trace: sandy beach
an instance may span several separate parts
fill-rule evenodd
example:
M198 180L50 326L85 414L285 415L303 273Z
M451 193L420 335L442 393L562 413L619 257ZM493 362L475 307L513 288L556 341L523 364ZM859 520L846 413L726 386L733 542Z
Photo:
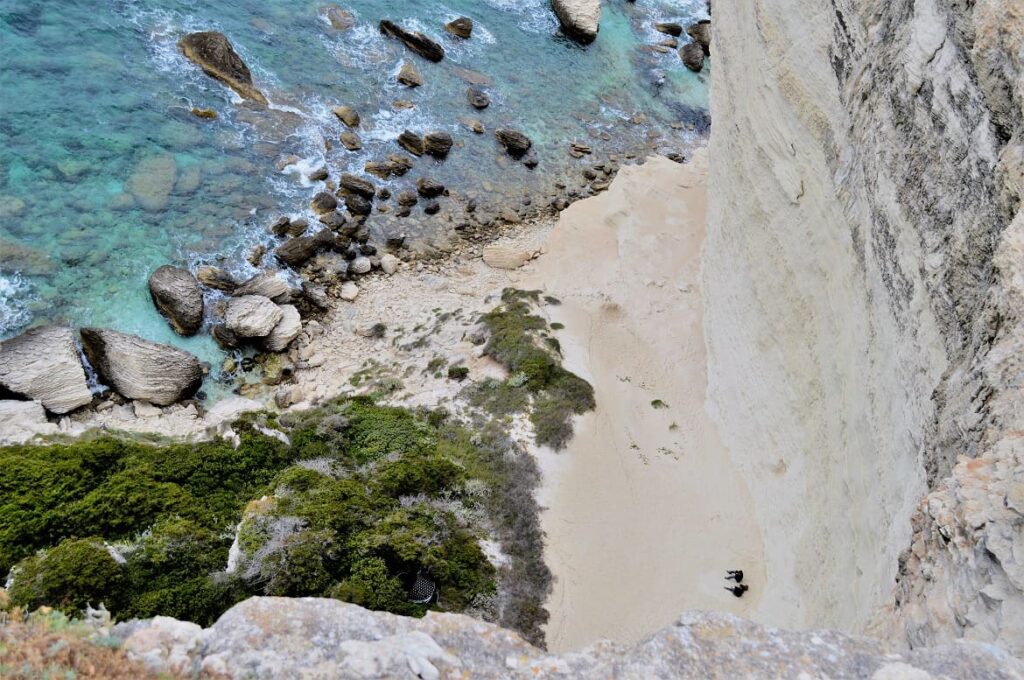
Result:
M555 576L547 638L551 651L573 650L602 637L630 644L666 625L685 609L711 609L751 615L764 585L761 539L748 490L705 410L706 377L700 282L701 249L705 231L707 156L702 150L685 166L654 157L641 166L623 168L607 193L575 204L563 213L545 245L545 254L526 270L521 285L539 288L563 301L552 311L552 320L566 325L559 333L567 368L587 378L596 388L598 410L576 420L576 435L563 452L538 451L545 474L541 495L548 564ZM725 569L743 569L751 591L740 600L722 588Z

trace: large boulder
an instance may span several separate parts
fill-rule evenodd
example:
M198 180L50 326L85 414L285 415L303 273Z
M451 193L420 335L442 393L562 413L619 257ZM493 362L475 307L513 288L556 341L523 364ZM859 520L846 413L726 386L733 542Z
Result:
M0 400L0 445L7 445L24 443L39 435L55 435L59 433L58 425L49 421L42 405L36 401L24 401Z
M432 62L439 62L445 57L445 51L441 45L419 32L411 31L405 29L391 21L385 19L380 22L379 27L381 33L401 40L408 48Z
M429 155L439 159L443 159L447 156L453 145L453 138L449 133L441 131L433 131L424 135L423 142L424 151Z
M225 326L239 337L246 338L262 338L268 336L282 319L283 313L280 307L268 298L257 295L247 295L230 300L225 315Z
M339 179L339 185L345 191L357 194L369 199L373 198L376 192L376 187L373 182L350 173L342 173Z
M283 315L280 320L263 342L264 349L273 352L280 352L285 350L288 346L302 331L301 318L298 309L291 305L280 306Z
M685 66L692 71L696 72L700 72L704 65L705 55L703 49L699 43L695 42L691 42L684 46L679 52L679 54Z
M583 43L590 43L596 38L599 28L601 9L599 0L552 0L552 6L565 34Z
M250 69L236 52L227 37L218 32L199 32L186 35L177 43L185 57L197 65L208 75L223 82L244 98L266 105L268 100L259 89L254 86Z
M52 413L63 414L90 403L92 398L71 330L63 327L45 326L31 329L16 337L0 342L0 388L18 395L37 400Z
M260 273L247 280L236 287L232 294L236 297L251 295L258 295L269 298L276 303L283 304L291 302L300 292L275 270L269 270Z
M165 406L194 395L202 383L203 371L199 360L192 354L168 345L151 342L137 336L99 328L82 328L81 333L82 345L90 362L102 381L123 397L149 402L156 405Z
M175 332L183 336L191 336L198 332L202 325L204 308L204 299L197 280L187 269L165 265L158 268L149 278L149 289L154 303L158 309L167 319Z
M208 288L231 294L237 288L239 284L227 270L213 266L202 266L197 271L196 276L200 284Z
M303 236L291 238L275 249L275 256L283 263L293 268L299 267L315 255L321 249L330 244L333 239L330 231L325 229L312 236Z
M520 158L528 152L532 146L532 141L524 134L513 129L503 128L495 132L496 137L509 155L515 158Z
M457 37L464 39L468 39L472 36L473 22L469 17L460 17L445 24L444 28L449 33Z

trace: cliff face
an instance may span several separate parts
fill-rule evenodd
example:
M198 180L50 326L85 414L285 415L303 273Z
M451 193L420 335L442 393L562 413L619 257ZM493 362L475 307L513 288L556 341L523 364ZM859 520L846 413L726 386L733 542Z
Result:
M1024 654L1024 416L1020 351L1024 336L1024 216L1019 212L1024 180L1024 6L995 0L746 0L714 6L710 220L704 264L710 402L727 442L758 502L769 580L758 618L787 626L825 625L859 631L882 606L876 625L916 646L954 637L1001 641Z

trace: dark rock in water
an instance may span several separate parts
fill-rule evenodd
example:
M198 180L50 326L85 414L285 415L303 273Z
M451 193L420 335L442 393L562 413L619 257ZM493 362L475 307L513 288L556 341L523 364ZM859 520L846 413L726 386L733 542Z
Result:
M377 192L376 196L379 201L386 201L390 199L392 195L390 189L383 187Z
M253 248L248 257L247 260L253 267L259 267L266 253L267 249L264 244L257 244Z
M539 164L539 160L535 154L529 152L523 159L523 163L527 168L532 169L536 168Z
M333 108L332 111L344 124L351 128L357 128L360 124L360 117L358 113L353 107L346 105L342 105Z
M362 145L361 140L357 134L348 131L341 134L339 138L342 145L349 151L356 151L362 149Z
M440 205L438 201L434 200L429 200L424 208L424 212L429 215L437 214L440 210Z
M359 246L359 251L361 255L369 257L375 256L377 253L377 249L374 245L370 244L363 244Z
M372 211L372 202L364 196L354 193L345 196L345 204L350 213L354 215L369 215Z
M532 146L531 140L524 134L515 130L504 128L496 131L495 135L506 151L509 155L515 158L520 158L528 152Z
M710 54L711 32L711 22L708 20L703 20L687 27L687 34L697 43L701 46L706 56Z
M386 162L374 161L367 162L364 166L365 171L380 178L385 179L392 177L405 175L414 165L414 159L397 154L392 154Z
M432 62L440 62L444 57L445 53L443 47L420 32L409 31L386 19L380 22L379 29L384 34L401 40L408 48Z
M425 198L434 198L444 193L445 189L444 185L430 178L423 177L417 181L417 190L419 195Z
M244 98L264 105L268 103L262 92L254 86L250 70L234 49L227 37L217 32L199 32L186 35L179 41L178 45L185 57L197 65L208 75L223 82Z
M684 46L679 52L681 58L685 66L692 71L696 72L700 72L703 68L705 56L703 49L699 43L691 42Z
M422 138L409 130L404 130L397 139L398 144L411 153L416 156L422 156L424 152L424 144Z
M230 294L237 288L239 284L230 273L221 268L210 266L205 266L198 269L196 275L199 282L205 287Z
M471 19L467 17L460 17L444 25L446 31L455 36L464 39L470 39L473 28L473 23Z
M403 248L407 238L406 234L402 233L400 234L393 234L386 237L385 243L389 248L398 249Z
M438 131L426 133L423 139L423 144L425 152L433 157L442 159L446 157L453 145L453 139L449 133Z
M277 274L276 270L269 270L256 275L239 285L233 292L232 296L259 295L270 298L276 303L285 304L292 302L296 292L286 280Z
M396 200L399 205L408 207L416 205L418 198L416 193L408 190L403 190L397 194Z
M270 230L275 236L282 237L287 233L290 225L290 219L286 216L281 216L275 223L271 225Z
M459 120L475 134L483 134L486 130L483 122L478 119L470 118L464 118Z
M210 331L211 335L219 347L224 350L232 350L238 348L242 343L242 339L235 333L226 326L222 324L218 324L211 327Z
M275 250L275 256L283 263L294 268L298 267L314 256L322 248L326 247L333 239L329 231L325 230L315 235L291 238Z
M467 99L472 106L477 109L480 110L486 109L490 104L490 99L487 93L481 88L477 86L470 86L467 90Z
M73 332L67 328L51 326L33 328L18 336L0 342L0 392L7 391L21 396L40 401L47 410L56 414L64 414L90 403L92 398L74 340Z
M193 107L190 112L198 118L210 120L217 119L218 115L217 111L212 109Z
M321 214L335 211L338 205L337 199L330 192L319 192L314 197L311 203L311 207L316 213Z
M309 174L308 178L313 181L323 181L329 178L329 173L326 167L322 167L313 171Z
M674 37L678 37L682 34L683 28L680 24L672 22L659 22L654 25L655 30Z
M290 236L300 236L304 234L309 226L309 221L305 218L297 218L296 220L291 220L286 233Z
M409 87L420 87L424 82L422 74L416 69L415 65L410 62L404 62L397 77L398 82Z
M331 5L320 8L319 12L330 24L334 29L342 31L351 29L356 23L355 17L352 12L334 5Z
M344 173L340 176L339 183L340 187L346 191L360 195L366 198L373 198L376 191L375 185L370 181L350 173Z
M337 212L334 212L323 215L318 220L329 229L336 231L344 226L347 221L346 217L341 213Z
M98 328L83 328L80 332L83 348L90 362L102 381L123 397L145 401L160 406L166 406L194 395L202 383L203 370L199 361L194 355L171 346L148 341L136 336Z
M184 336L191 336L198 332L202 325L204 308L203 294L195 277L186 269L165 265L156 269L149 278L148 283L152 299L157 308L168 320L173 330L178 334Z

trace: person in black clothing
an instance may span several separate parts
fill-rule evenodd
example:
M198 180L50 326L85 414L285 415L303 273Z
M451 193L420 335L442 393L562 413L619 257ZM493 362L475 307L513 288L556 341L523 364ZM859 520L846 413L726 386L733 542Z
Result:
M746 591L750 590L748 586L744 584L740 584L735 586L726 586L725 589L730 591L735 597L739 598L743 596Z
M744 577L744 574L742 570L728 570L727 573L726 580L735 580L736 583L741 583Z

